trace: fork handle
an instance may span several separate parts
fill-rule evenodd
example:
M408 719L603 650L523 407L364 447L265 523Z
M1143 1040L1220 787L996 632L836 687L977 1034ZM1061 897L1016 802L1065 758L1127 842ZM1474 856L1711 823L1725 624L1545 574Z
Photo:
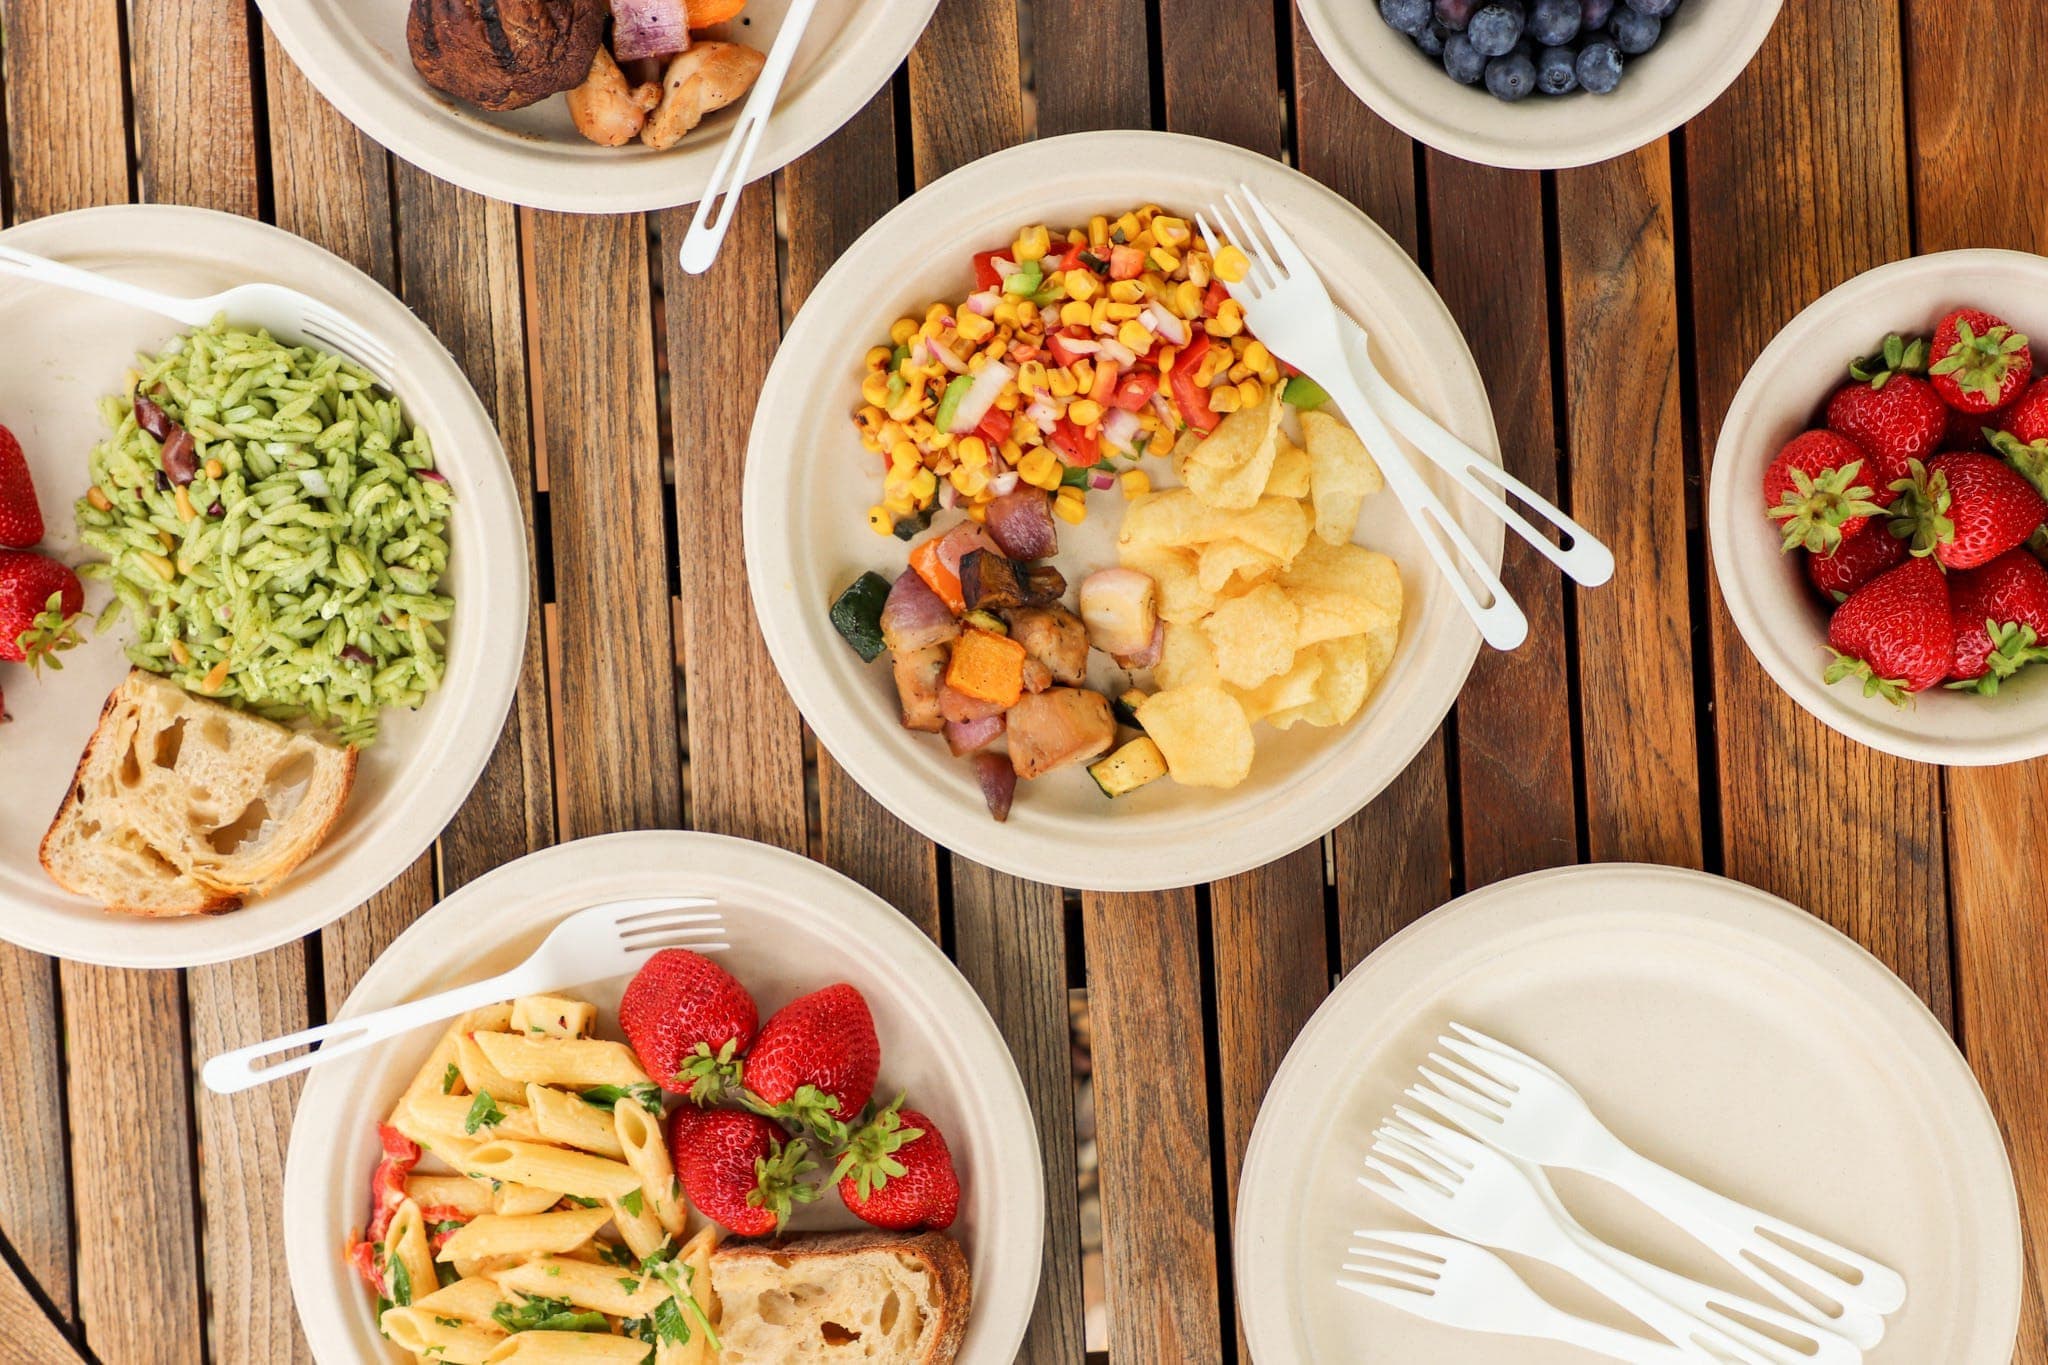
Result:
M235 1094L343 1057L419 1027L530 992L537 987L527 966L496 977L418 1000L320 1026L217 1055L205 1063L201 1076L208 1088L218 1094ZM265 1060L301 1047L312 1049L299 1056L273 1062Z
M1735 1340L1716 1326L1704 1321L1641 1284L1583 1246L1560 1225L1553 1225L1556 1241L1545 1249L1541 1258L1573 1275L1659 1334L1688 1358L1704 1360L1729 1359L1748 1365L1775 1365L1772 1359Z
M1424 545L1485 641L1492 647L1506 652L1518 648L1530 632L1527 619L1483 554L1411 464L1345 364L1326 375L1315 375L1376 459L1387 482L1416 525ZM1475 578L1489 591L1491 603L1482 603L1471 585Z
M1367 335L1357 322L1346 316L1341 318L1353 373L1367 397L1393 429L1406 437L1425 458L1445 472L1461 489L1493 513L1572 580L1586 587L1599 587L1612 579L1616 568L1612 551L1578 522L1531 487L1451 434L1390 384L1371 359ZM1554 542L1500 495L1504 488L1565 537L1562 544Z
M205 311L203 306L195 306L193 301L163 294L144 287L30 253L6 244L0 244L0 275L11 275L98 297L169 317L188 326L199 326L211 319L199 315Z

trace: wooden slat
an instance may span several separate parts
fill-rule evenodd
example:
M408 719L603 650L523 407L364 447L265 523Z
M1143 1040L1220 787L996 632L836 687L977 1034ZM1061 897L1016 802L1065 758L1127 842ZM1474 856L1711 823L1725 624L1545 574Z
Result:
M0 1234L50 1301L68 1318L72 1310L70 1203L62 1142L53 1139L64 1131L64 1093L61 1070L57 975L52 959L8 945L0 945L0 1036L11 1041L0 1057L0 1092L9 1095L13 1125L23 1135L45 1135L42 1140L0 1142Z
M561 838L680 825L682 806L674 684L674 633L668 584L650 569L667 561L653 361L654 340L645 224L641 216L599 217L531 212L524 217L532 308L536 459L548 470L561 667L551 678L556 704L558 822Z
M1192 889L1145 895L1092 895L1084 898L1084 931L1087 942L1107 1304L1111 1361L1196 1363L1223 1359L1217 1296L1217 1213L1213 1201L1201 1000L1200 925Z
M970 161L1018 142L1023 132L1016 6L1006 0L945 0L910 55L909 63L915 180L920 187Z
M1532 548L1510 534L1501 579L1530 618L1530 639L1511 655L1484 649L1460 698L1457 727L1465 881L1475 887L1530 870L1577 861L1577 845L1562 579ZM1548 498L1557 494L1546 261L1541 184L1535 174L1496 170L1431 151L1427 169L1435 283L1463 329L1487 385L1507 468Z
M1669 148L1661 141L1631 154L1557 176L1561 286L1573 511L1616 552L1615 583L1577 594L1580 693L1590 856L1600 860L1643 860L1697 868L1702 862L1686 531L1688 497L1679 382L1680 346Z
M1099 129L1146 128L1154 122L1149 81L1150 51L1145 0L1038 0L1031 6L1036 54L1036 132L1042 137Z
M2048 1087L2048 1028L2041 1009L2043 983L2048 983L2048 944L2042 933L2034 813L2048 806L2048 761L1994 769L1955 769L1948 774L1948 839L1958 1032L2005 1131L2020 1192L2030 1263L2017 1363L2048 1363L2048 1115L2040 1102ZM2048 179L2025 125L1968 116L1966 107L2026 107L2031 97L2029 74L2048 61L2048 35L2039 24L1972 25L1967 14L1945 7L1905 7L1915 195L1920 251L1997 245L2037 253L2048 250Z
M0 1342L5 1342L7 1358L13 1365L84 1365L84 1360L35 1301L26 1287L5 1262L0 1260Z
M1696 354L1701 447L1709 466L1721 419L1750 361L1801 307L1860 271L1909 253L1898 9L1886 0L1861 0L1820 11L1788 5L1754 65L1686 134L1695 335L1706 339ZM1938 773L1890 758L1823 729L1769 681L1735 631L1715 588L1712 617L1717 743L1726 871L1805 906L1874 951L1946 1020L1952 1015ZM1830 52L1830 79L1810 81L1809 54L1819 46Z
M897 156L892 91L884 90L838 133L782 172L778 198L789 225L782 293L784 314L793 317L829 268L865 229L897 203ZM941 934L937 862L933 845L887 811L856 784L821 745L817 760L820 801L820 844L823 861L860 882L911 917L935 941Z

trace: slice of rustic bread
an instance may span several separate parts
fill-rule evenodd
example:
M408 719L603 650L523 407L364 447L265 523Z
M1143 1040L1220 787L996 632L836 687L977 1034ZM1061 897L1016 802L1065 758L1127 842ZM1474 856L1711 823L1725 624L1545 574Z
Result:
M721 1365L947 1365L955 1359L965 1335L972 1300L969 1266L960 1248L943 1233L859 1232L797 1235L777 1244L725 1244L712 1255L712 1282L720 1307Z
M324 842L347 798L355 773L356 751L192 694L170 681L137 669L109 698L65 799L41 846L41 863L59 886L118 911L149 917L223 912L273 890Z

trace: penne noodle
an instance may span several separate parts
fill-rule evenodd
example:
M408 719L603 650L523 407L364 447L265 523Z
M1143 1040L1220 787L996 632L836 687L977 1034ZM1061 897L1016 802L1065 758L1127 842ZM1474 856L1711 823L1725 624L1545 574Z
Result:
M720 1238L717 1225L708 1225L679 1250L676 1261L684 1267L683 1284L703 1312L701 1317L686 1303L678 1304L692 1335L686 1343L661 1343L657 1348L655 1365L717 1365L717 1356L710 1345L710 1334L705 1330L706 1322L715 1324L718 1318L718 1306L711 1280L711 1257Z
M603 1206L588 1210L580 1209L523 1216L481 1215L448 1237L436 1259L449 1262L472 1261L498 1257L520 1257L536 1254L561 1255L586 1244L611 1218L609 1210Z
M405 1186L406 1194L424 1209L453 1209L466 1219L493 1211L495 1206L492 1192L488 1184L459 1175L409 1176Z
M578 1038L587 1036L595 1025L596 1009L591 1004L568 997L548 995L537 995L522 998L514 1002L506 1031L522 1035L542 1035L561 1038Z
M586 1199L622 1198L639 1187L639 1176L626 1164L581 1152L500 1138L476 1147L469 1155L467 1169L496 1179L551 1190Z
M514 1008L514 1003L508 1001L469 1012L458 1020L453 1031L459 1035L477 1032L504 1032L509 1028Z
M579 1092L603 1085L626 1087L652 1084L630 1049L623 1044L600 1040L521 1036L507 1033L479 1033L471 1036L476 1048L499 1074L522 1083L536 1083Z
M445 1141L461 1143L481 1143L497 1137L531 1141L545 1140L530 1109L523 1104L504 1104L492 1096L444 1095L435 1094L412 1100L409 1111L420 1127ZM470 1125L473 1116L477 1122L473 1132Z
M655 1215L670 1236L681 1237L686 1224L687 1207L664 1140L660 1119L634 1102L622 1100L615 1105L613 1117L617 1140L623 1149L626 1162L639 1177L644 1196Z
M615 1126L613 1115L573 1094L530 1082L525 1091L526 1104L539 1137L548 1142L577 1148L615 1159L623 1159L626 1154ZM620 1101L622 1106L638 1107L629 1101Z
M515 1183L503 1183L494 1194L495 1212L510 1216L520 1216L547 1212L562 1201L561 1192Z
M500 1288L530 1297L568 1300L578 1308L624 1318L645 1317L671 1295L663 1282L654 1276L644 1276L619 1268L548 1255L505 1269L494 1275Z
M451 1030L444 1034L427 1060L403 1093L397 1105L400 1109L425 1096L452 1093L462 1082L457 1065L457 1034Z
M429 1239L419 1205L408 1199L401 1203L385 1235L386 1283L388 1297L399 1307L410 1306L417 1298L433 1292L440 1286Z
M528 1331L506 1338L486 1360L485 1365L586 1365L640 1365L647 1358L648 1345L630 1338L587 1333Z
M661 1247L667 1241L667 1232L644 1196L637 1202L637 1212L616 1199L607 1201L607 1206L623 1240L635 1257L643 1260Z
M488 1094L501 1104L521 1102L524 1094L524 1079L507 1076L491 1061L488 1050L477 1040L513 1038L508 1034L489 1032L471 1032L457 1038L457 1060L465 1085L472 1094Z
M433 1313L417 1307L388 1309L379 1320L384 1333L402 1349L413 1352L421 1358L451 1365L482 1365L495 1358L494 1351L507 1340L506 1334L494 1324L442 1321Z
M463 1318L487 1326L494 1325L493 1310L507 1301L492 1280L485 1278L464 1278L415 1300L414 1308L435 1316Z

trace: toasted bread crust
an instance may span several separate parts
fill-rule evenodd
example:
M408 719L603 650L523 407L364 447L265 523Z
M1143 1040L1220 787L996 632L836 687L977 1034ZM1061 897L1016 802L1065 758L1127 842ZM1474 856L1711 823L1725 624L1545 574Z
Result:
M939 1332L930 1351L915 1365L952 1365L964 1341L972 1309L972 1274L965 1254L953 1239L940 1231L911 1234L865 1229L843 1232L796 1234L775 1242L723 1243L712 1254L713 1265L726 1260L826 1260L877 1252L909 1256L923 1263L932 1275L938 1294L936 1309Z

